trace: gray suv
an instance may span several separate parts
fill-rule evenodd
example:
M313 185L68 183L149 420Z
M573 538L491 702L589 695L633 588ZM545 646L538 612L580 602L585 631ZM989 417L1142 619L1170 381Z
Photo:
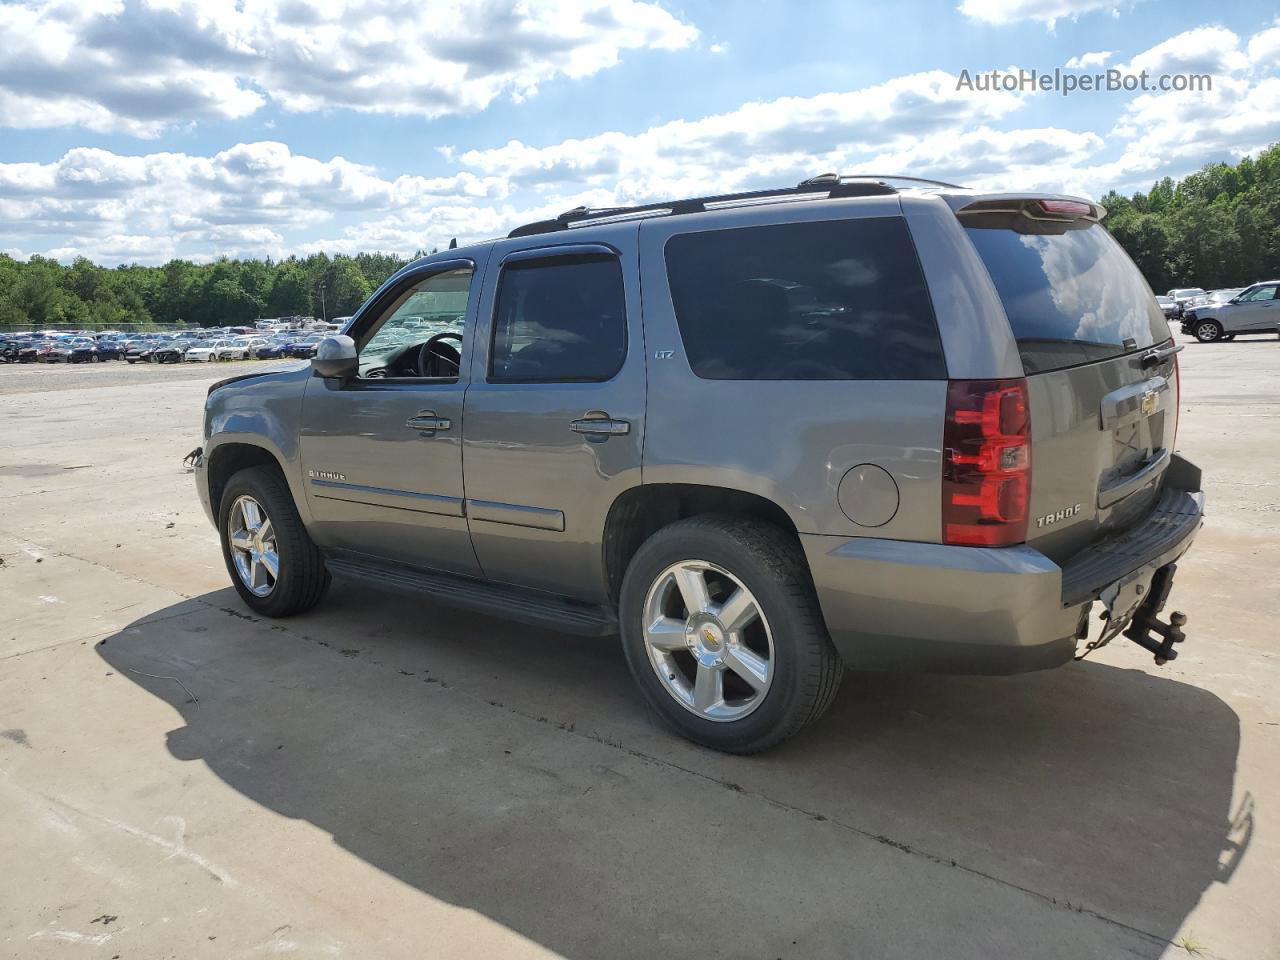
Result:
M822 714L847 668L1009 673L1055 667L1123 632L1164 661L1175 657L1184 615L1160 619L1176 566L1203 521L1198 469L1173 453L1178 413L1177 349L1148 285L1100 222L1106 211L1078 198L979 193L943 184L823 176L791 188L606 210L580 209L514 230L509 237L432 254L391 277L308 365L232 378L210 387L196 472L200 499L219 533L232 583L250 608L268 617L298 614L319 602L333 573L423 592L441 600L552 630L618 636L643 697L683 736L717 749L745 753L769 748ZM1084 644L1095 603L1106 621L1095 641Z
M1280 281L1267 281L1254 284L1226 300L1190 305L1185 309L1181 324L1183 332L1192 334L1203 343L1234 339L1235 335L1274 334L1280 331Z

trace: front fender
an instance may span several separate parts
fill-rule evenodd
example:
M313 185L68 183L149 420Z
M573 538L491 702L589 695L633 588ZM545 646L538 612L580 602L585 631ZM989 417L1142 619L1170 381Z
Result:
M210 391L206 402L204 428L204 462L211 466L216 462L219 450L231 444L245 444L263 449L272 455L279 464L304 523L311 523L301 476L298 437L304 387L311 374L309 367L302 367L220 385Z

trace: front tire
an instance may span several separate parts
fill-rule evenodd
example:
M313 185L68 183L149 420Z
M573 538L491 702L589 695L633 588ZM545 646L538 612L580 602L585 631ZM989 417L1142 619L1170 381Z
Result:
M1194 329L1194 335L1196 339L1203 343L1208 343L1215 342L1221 339L1223 335L1223 329L1217 321L1211 320L1205 320L1197 323Z
M257 613L271 617L285 617L306 611L320 602L331 580L320 553L307 534L284 478L273 467L255 466L236 472L226 484L220 502L218 525L224 559L234 587L246 604Z
M835 697L844 668L829 638L801 549L793 538L771 524L727 517L694 517L664 527L643 544L632 559L623 581L619 606L623 649L633 676L650 706L682 736L712 749L739 754L757 753L782 742L822 715Z

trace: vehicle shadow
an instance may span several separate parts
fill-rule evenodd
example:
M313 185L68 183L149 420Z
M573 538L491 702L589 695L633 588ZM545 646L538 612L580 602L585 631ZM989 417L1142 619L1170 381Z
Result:
M279 623L251 618L228 589L154 613L112 636L96 650L118 673L180 710L185 724L167 733L167 749L180 761L200 760L235 790L272 810L311 822L367 863L438 899L472 909L567 957L652 956L656 922L665 912L689 917L677 941L660 944L664 955L778 955L749 923L725 938L736 910L749 918L767 889L798 905L812 896L846 895L851 916L830 916L830 924L849 923L868 884L889 892L892 925L938 923L934 889L864 876L866 845L886 850L894 870L957 868L977 883L1105 918L1118 933L1140 935L1139 955L1158 957L1207 888L1230 878L1253 837L1252 800L1231 805L1240 727L1235 712L1210 692L1167 677L1092 661L1017 679L850 674L829 716L800 737L761 757L737 758L710 753L673 738L645 713L615 644L528 630L410 598L338 583L326 603L312 614ZM749 806L719 841L723 858L750 844L767 875L720 879L718 923L701 923L682 881L690 846L667 822L694 812L667 811L665 796L634 776L635 766L666 776L673 792L685 782ZM788 849L777 816L825 829L831 858ZM1002 948L972 942L950 955L993 955ZM1003 936L990 943L1012 946L1007 921L993 917Z

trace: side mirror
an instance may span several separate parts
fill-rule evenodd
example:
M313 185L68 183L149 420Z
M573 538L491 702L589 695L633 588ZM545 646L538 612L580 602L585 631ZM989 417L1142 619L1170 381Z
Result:
M311 361L313 375L329 379L348 379L358 375L358 358L355 344L351 336L337 335L323 339L319 344L315 354Z

